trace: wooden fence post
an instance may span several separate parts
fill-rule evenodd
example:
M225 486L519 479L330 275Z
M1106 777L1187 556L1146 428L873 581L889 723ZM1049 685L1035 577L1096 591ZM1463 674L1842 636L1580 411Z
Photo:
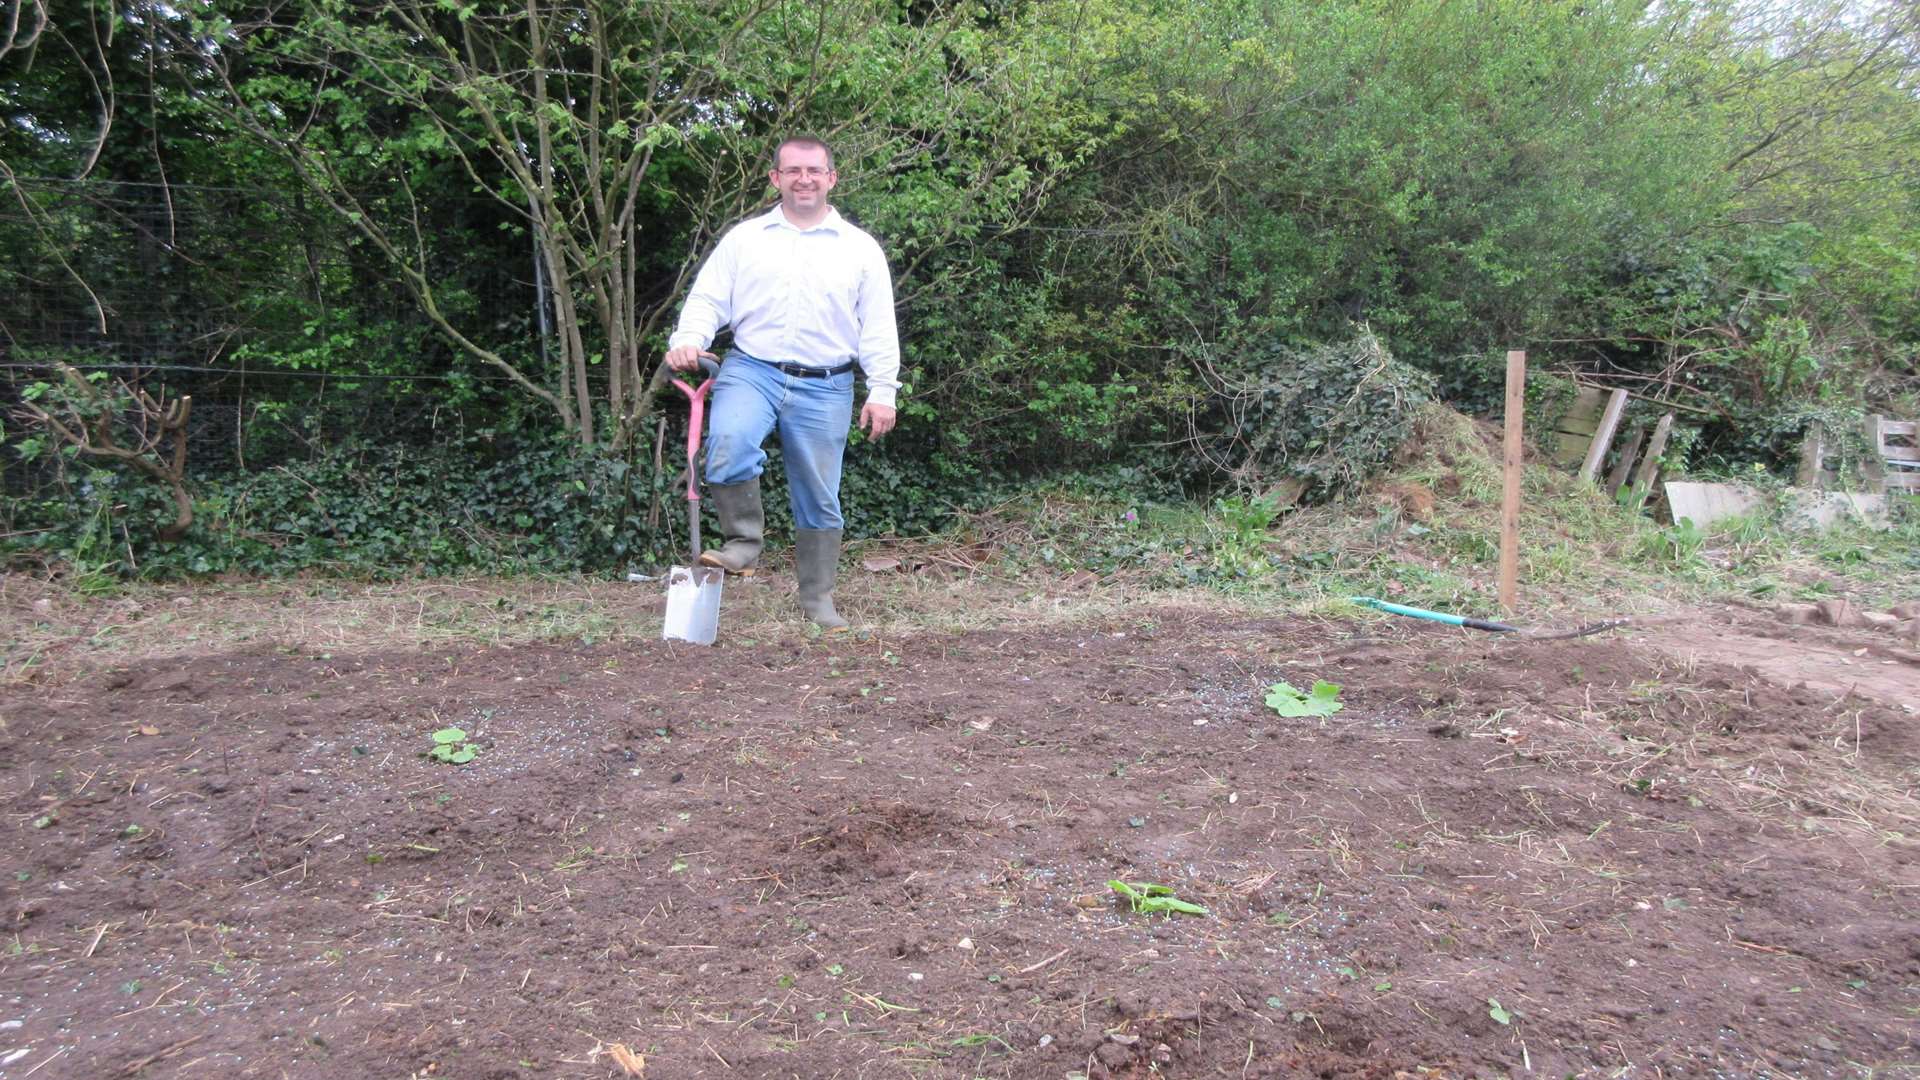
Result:
M1518 529L1520 510L1524 428L1526 353L1516 350L1507 353L1504 456L1504 484L1499 571L1499 601L1505 612L1512 613L1517 607Z

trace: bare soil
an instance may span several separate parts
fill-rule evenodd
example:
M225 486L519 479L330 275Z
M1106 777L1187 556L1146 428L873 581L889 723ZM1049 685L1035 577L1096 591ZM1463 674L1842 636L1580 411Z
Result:
M124 663L69 679L1 687L0 1076L21 1077L1009 1076L1850 1076L1920 1066L1920 745L1915 668L1853 653L1868 637L1779 643L1781 651L1828 649L1875 673L1870 687L1818 685L1717 660L1716 637L1768 638L1759 617L1724 611L1684 626L1558 641L1504 640L1404 621L1346 624L1148 607L1062 626L830 638L728 636L713 650L651 642L343 651L274 644ZM1270 684L1339 682L1344 709L1329 718L1283 719L1262 702ZM1108 880L1164 884L1209 914L1167 917L1130 912ZM449 724L470 732L481 753L464 767L429 760L430 732Z

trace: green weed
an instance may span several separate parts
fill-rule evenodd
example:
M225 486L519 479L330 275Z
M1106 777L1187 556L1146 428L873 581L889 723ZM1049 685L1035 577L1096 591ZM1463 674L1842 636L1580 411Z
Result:
M1203 916L1209 916L1210 912L1206 907L1177 899L1172 887L1151 883L1129 883L1118 880L1109 880L1109 886L1113 891L1127 898L1131 910L1135 913L1172 915L1176 913Z
M425 753L430 759L444 763L459 765L471 762L479 752L479 748L468 740L468 735L462 728L446 727L433 732L431 736L433 747Z
M1340 685L1316 680L1310 693L1304 693L1287 682L1282 681L1271 685L1264 702L1281 717L1331 716L1345 707L1338 699L1341 689Z

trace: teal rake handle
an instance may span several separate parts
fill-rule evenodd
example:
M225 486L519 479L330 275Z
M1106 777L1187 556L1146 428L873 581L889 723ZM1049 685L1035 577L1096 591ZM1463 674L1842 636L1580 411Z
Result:
M1396 604L1370 597L1349 597L1350 602L1392 614L1424 619L1469 628L1493 632L1518 632L1519 628L1505 624Z

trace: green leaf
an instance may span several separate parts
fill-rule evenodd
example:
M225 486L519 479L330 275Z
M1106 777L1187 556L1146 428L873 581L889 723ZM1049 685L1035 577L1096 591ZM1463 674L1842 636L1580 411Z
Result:
M1511 1025L1512 1014L1503 1008L1497 999L1490 998L1486 1000L1489 1007L1488 1015L1496 1022L1504 1026Z
M452 752L448 759L452 764L464 764L473 760L477 754L477 749L469 745L460 748Z
M1175 913L1205 916L1210 915L1209 908L1177 899L1171 887L1152 883L1129 883L1118 880L1110 880L1108 885L1115 892L1128 898L1131 911L1137 913L1170 915Z
M467 733L462 729L455 727L448 727L433 732L432 738L435 743L442 744L450 744L464 741L467 737Z
M1345 708L1338 699L1341 689L1340 685L1316 680L1310 693L1304 693L1285 681L1271 685L1264 702L1281 717L1329 716Z

